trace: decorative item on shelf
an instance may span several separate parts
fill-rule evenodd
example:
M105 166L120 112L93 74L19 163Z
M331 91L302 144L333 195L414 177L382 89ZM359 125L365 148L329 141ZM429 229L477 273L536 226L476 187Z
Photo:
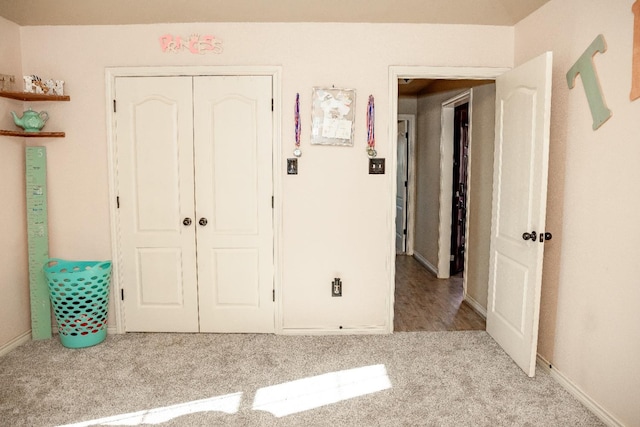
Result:
M301 131L300 112L299 97L299 93L296 93L295 108L294 107L295 125L295 148L293 152L295 157L301 157L302 153L300 149L300 137Z
M25 132L39 132L44 126L49 117L48 113L45 111L37 112L29 108L28 110L24 111L22 117L18 117L15 112L11 112L15 124L20 127L24 129Z
M367 114L367 154L369 158L374 158L378 155L375 149L375 140L374 129L375 113L374 98L371 94L368 99Z
M50 79L43 81L39 76L35 75L31 75L29 76L22 76L25 83L25 87L24 92L42 94L55 95L64 96L64 80L56 80Z
M11 75L0 74L0 91L6 92L8 91L12 91L15 80L15 76Z

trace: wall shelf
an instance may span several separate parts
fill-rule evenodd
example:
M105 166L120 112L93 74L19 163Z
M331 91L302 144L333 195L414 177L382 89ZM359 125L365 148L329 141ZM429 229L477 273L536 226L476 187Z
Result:
M34 137L40 137L61 138L65 137L65 132L31 132L19 131L1 130L0 128L0 135L6 136L23 137L33 138Z
M70 96L64 95L53 95L41 94L25 92L18 92L0 91L0 97L8 98L13 99L24 101L70 101Z
M0 97L24 101L70 101L70 96L53 95L22 92L0 91ZM26 137L27 138L65 138L65 132L31 132L4 130L0 129L0 136Z

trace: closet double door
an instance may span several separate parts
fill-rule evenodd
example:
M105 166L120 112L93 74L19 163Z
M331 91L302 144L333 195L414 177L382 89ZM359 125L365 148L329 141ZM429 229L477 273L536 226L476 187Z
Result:
M167 332L274 332L273 275L272 164L272 78L268 76L177 76L173 77L116 77L115 121L119 243L119 264L126 331Z

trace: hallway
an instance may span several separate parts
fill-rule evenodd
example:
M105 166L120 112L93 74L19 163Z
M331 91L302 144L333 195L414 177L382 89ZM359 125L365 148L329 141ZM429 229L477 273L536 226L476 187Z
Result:
M438 279L429 271L411 256L399 255L396 258L396 274L394 332L428 331L485 330L485 320L463 301L463 281L461 273L448 279Z

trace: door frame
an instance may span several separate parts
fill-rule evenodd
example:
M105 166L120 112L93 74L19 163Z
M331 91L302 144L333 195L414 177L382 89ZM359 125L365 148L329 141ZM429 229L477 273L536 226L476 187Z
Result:
M451 203L452 191L453 160L454 128L454 111L457 106L468 103L469 118L468 153L468 176L470 176L472 145L472 88L442 102L441 109L440 169L439 218L438 253L437 277L445 279L450 277L450 260L452 224L452 207ZM464 259L463 286L466 292L467 260L467 251L465 251ZM468 183L466 201L468 213L470 210L469 205L470 183ZM465 219L465 230L468 237L469 214Z
M395 275L396 271L395 258L395 213L396 203L397 147L396 137L397 133L398 97L398 79L446 79L450 80L463 79L494 79L512 68L476 67L448 67L426 66L390 66L388 83L390 108L389 113L389 142L390 146L388 151L390 159L388 166L390 170L387 184L390 191L390 201L387 227L389 232L388 261L389 268L387 301L388 305L388 332L392 334L393 330L395 292Z
M396 136L397 134L397 121L402 120L407 122L409 127L408 148L407 174L408 176L407 183L406 220L406 225L407 233L405 245L405 255L413 255L414 246L415 218L415 188L416 170L415 141L416 135L415 131L416 121L416 115L412 114L398 114L396 121ZM396 164L396 175L397 173L397 162Z
M273 115L272 140L273 194L274 199L273 210L274 289L276 297L274 304L274 324L276 333L282 333L281 287L282 279L282 244L281 240L282 232L282 178L279 172L283 166L281 151L281 138L282 66L160 66L158 67L109 67L105 69L105 85L106 91L105 104L107 132L109 196L112 265L111 294L111 318L115 319L115 333L125 333L124 310L120 298L122 287L121 273L119 269L119 247L120 239L117 200L117 163L114 103L116 78L121 77L215 76L272 76Z

